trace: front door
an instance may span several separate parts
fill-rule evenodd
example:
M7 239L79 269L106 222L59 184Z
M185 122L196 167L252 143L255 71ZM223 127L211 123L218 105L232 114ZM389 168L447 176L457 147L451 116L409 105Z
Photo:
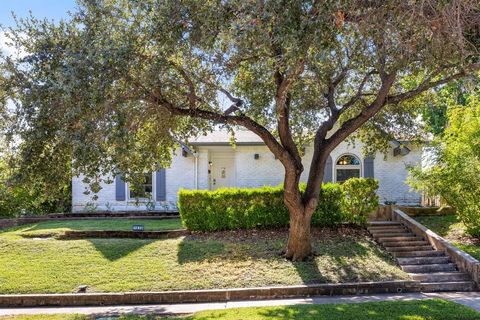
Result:
M226 156L224 157L212 157L211 182L211 189L214 190L219 188L230 187L234 186L234 158Z

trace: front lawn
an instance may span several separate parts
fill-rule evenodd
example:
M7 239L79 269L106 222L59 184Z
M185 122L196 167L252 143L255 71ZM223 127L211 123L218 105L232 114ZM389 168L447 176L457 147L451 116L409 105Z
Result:
M418 216L414 218L419 222L436 233L443 237L457 247L466 252L480 261L480 240L465 233L465 225L460 221L456 215L444 215L442 216Z
M42 236L54 236L68 230L76 230L80 231L91 230L132 230L133 225L144 225L146 231L172 230L177 229L183 229L182 224L180 219L92 219L88 220L68 220L46 221L28 225L24 225L6 230L8 235Z
M344 228L339 230L320 229L313 232L315 256L310 261L293 263L284 259L281 253L286 246L287 230L273 231L235 231L193 235L171 239L151 240L129 239L106 239L62 240L34 238L24 238L18 235L21 230L16 229L0 233L0 293L50 293L73 292L81 285L89 285L89 291L101 292L140 291L249 287L276 285L292 285L306 283L331 283L388 280L409 278L394 263L391 258L374 243L364 230ZM63 228L61 222L56 227ZM64 222L66 227L71 222Z
M167 318L171 320L208 320L212 319L233 320L291 320L295 319L310 320L423 320L467 320L480 319L480 313L468 307L445 300L434 299L428 300L385 302L373 302L369 303L347 304L303 305L270 307L227 309L212 311L203 311L190 316L174 318ZM21 316L0 318L2 320L91 320L93 317L74 315L53 316L40 315L36 316ZM139 316L132 315L119 317L118 320L156 320L163 318L156 316Z

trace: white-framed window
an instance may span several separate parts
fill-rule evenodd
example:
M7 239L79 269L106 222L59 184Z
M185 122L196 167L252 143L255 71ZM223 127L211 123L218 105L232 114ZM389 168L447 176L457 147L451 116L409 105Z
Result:
M134 187L132 187L129 183L128 188L128 194L130 199L153 199L153 184L154 186L153 178L153 174L151 173L144 173L143 178L140 184Z
M340 183L352 178L357 177L355 178L361 177L361 162L359 158L354 155L350 154L344 154L338 158L335 164L335 182Z

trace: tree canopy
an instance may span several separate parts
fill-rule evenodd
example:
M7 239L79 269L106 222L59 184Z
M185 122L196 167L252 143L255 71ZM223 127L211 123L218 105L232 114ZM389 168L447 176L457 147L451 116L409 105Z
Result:
M377 132L387 132L387 136L410 133L418 112L417 106L406 102L433 88L467 76L478 67L478 43L479 8L477 0L434 1L359 0L295 1L239 0L221 1L171 0L81 0L69 19L57 23L31 18L22 20L7 34L24 55L4 60L7 92L16 104L12 130L19 138L18 154L26 174L45 174L56 179L71 159L73 174L83 173L94 189L102 175L117 170L125 171L127 179L144 170L167 165L178 142L212 129L216 125L245 127L258 135L285 167L285 202L290 211L300 213L308 222L318 202L325 161L331 150L356 131L362 139L381 144ZM306 191L301 195L298 186L300 174L305 169L301 157L303 146L313 143L314 147ZM309 223L301 222L302 229Z

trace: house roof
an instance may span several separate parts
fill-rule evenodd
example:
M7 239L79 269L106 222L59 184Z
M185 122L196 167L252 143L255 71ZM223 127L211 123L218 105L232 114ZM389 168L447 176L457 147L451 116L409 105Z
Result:
M230 145L231 135L229 131L223 130L217 130L204 135L199 136L193 138L189 140L189 143L194 146L205 145ZM259 136L252 132L247 130L235 130L234 136L237 145L264 145L264 143Z

